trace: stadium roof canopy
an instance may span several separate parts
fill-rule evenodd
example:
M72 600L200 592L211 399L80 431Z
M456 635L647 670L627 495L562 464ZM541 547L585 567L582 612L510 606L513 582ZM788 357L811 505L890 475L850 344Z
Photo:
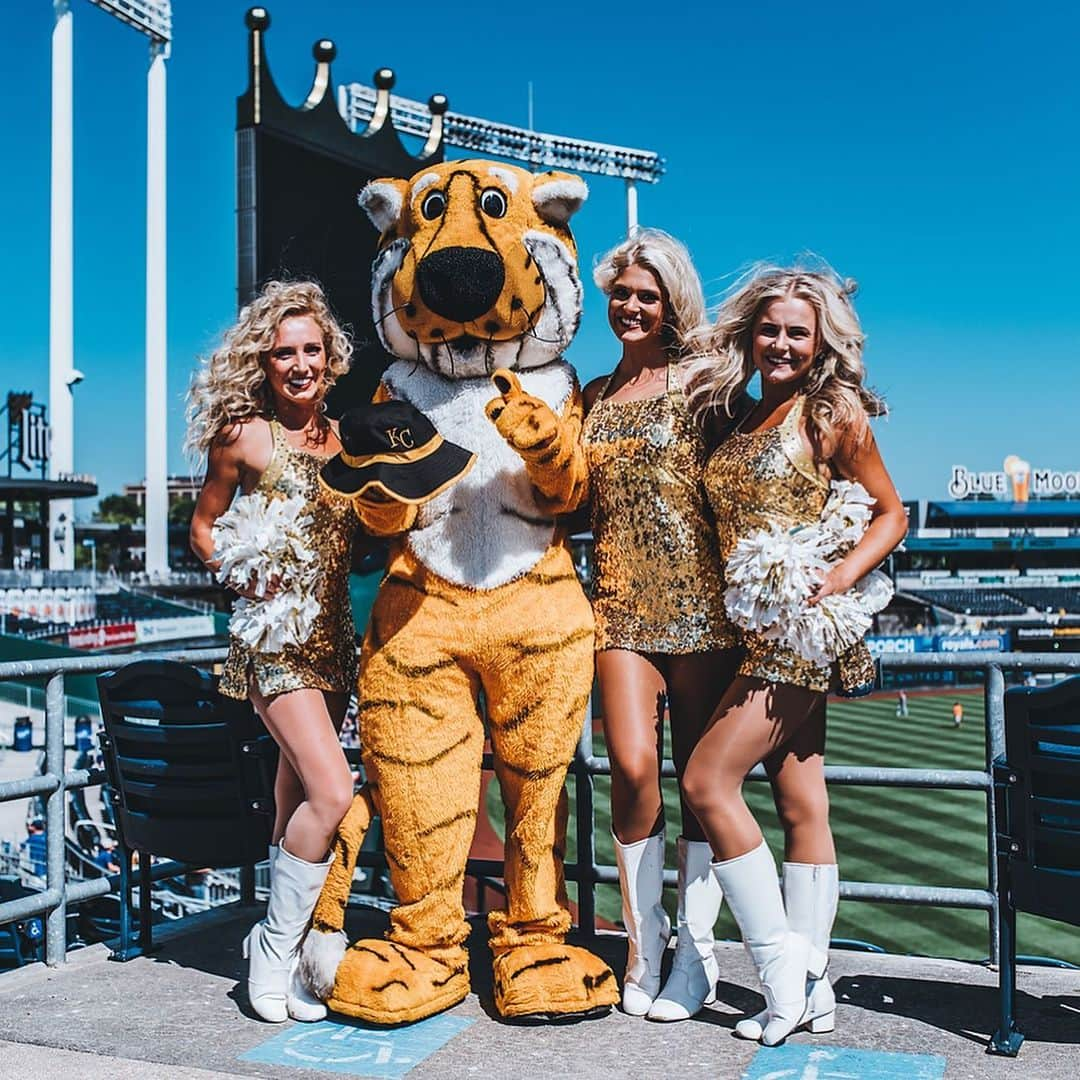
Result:
M77 498L93 496L99 492L96 483L91 479L56 480L42 479L0 477L0 497L18 500L47 500L63 498Z
M930 526L941 526L958 522L968 524L997 522L1017 524L1021 523L1048 522L1064 523L1075 520L1080 522L1080 500L1066 500L1053 499L1024 502L982 501L977 500L942 502L930 502L927 506L925 525Z

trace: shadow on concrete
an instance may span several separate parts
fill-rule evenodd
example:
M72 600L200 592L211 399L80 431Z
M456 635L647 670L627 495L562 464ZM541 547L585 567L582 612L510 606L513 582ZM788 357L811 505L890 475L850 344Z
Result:
M996 986L980 986L923 978L901 978L872 975L843 976L833 984L838 1002L873 1012L917 1020L982 1045L997 1026L999 1011L999 994ZM1061 1044L1080 1044L1080 995L1050 995L1039 997L1018 989L1016 997L1016 1017L1018 1026L1027 1040Z

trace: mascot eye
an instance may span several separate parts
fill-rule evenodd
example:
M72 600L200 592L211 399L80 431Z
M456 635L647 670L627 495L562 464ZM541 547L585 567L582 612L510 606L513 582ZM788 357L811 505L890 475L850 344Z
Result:
M446 199L444 194L439 191L432 191L423 201L421 205L421 213L426 220L432 220L443 214L446 208Z
M493 188L488 188L482 194L480 200L481 208L485 214L494 218L503 218L507 211L507 200L500 190Z

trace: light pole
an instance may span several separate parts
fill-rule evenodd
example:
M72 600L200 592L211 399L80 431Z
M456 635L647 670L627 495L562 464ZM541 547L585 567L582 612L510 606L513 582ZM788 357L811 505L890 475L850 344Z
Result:
M92 564L91 585L92 591L96 596L96 539L92 538L84 538L83 542L83 546L91 549Z
M169 574L168 553L166 346L166 85L165 62L170 55L172 32L170 0L90 0L96 5L149 38L150 60L147 77L147 187L145 357L146 391L145 395L146 439L145 568L149 574Z

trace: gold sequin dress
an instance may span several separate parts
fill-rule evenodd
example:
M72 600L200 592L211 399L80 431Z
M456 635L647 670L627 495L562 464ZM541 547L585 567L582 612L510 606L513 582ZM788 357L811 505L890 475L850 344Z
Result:
M327 459L290 446L278 421L270 420L274 444L270 461L254 489L272 497L289 498L300 494L306 501L305 512L312 516L311 541L321 558L318 597L320 608L309 638L301 647L289 646L274 655L255 652L235 638L230 638L230 649L219 684L221 693L240 700L248 697L249 677L266 697L308 687L329 692L353 693L356 680L356 645L348 583L353 538L358 524L350 499L335 499L318 484L318 472Z
M737 632L726 617L715 529L701 480L708 450L669 365L665 393L653 398L622 402L604 400L607 382L584 422L582 437L589 469L594 557L593 603L597 650L617 648L646 653L685 654L727 648L737 643Z
M799 430L804 398L800 395L780 425L747 433L736 430L714 451L705 468L704 483L716 521L721 559L726 563L738 540L776 524L792 529L819 521L829 493L829 481L819 473L805 447ZM786 647L748 631L741 635L746 651L738 673L772 682L787 683L822 692L829 690L834 682L832 667L815 665ZM845 692L859 691L874 680L874 665L865 644L861 642L847 650L838 662L840 685Z

